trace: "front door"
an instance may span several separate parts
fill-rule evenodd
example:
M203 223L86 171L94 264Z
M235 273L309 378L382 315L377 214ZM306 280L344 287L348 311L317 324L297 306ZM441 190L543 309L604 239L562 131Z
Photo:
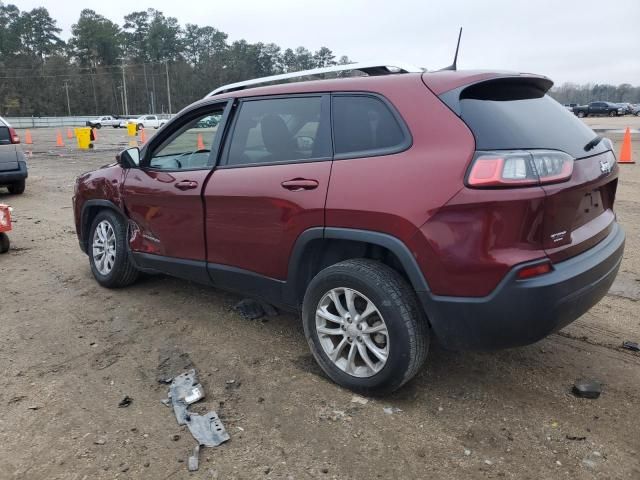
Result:
M130 246L132 251L166 257L171 259L206 260L202 190L214 164L222 130L222 119L227 102L199 109L163 132L161 137L154 137L143 150L140 168L128 169L123 191L124 202L132 223Z
M225 265L271 279L286 280L289 256L297 237L309 227L324 227L324 210L331 168L332 151L329 116L329 96L321 94L299 96L246 99L240 102L232 127L232 136L225 146L219 166L213 173L205 188L207 255L210 270L215 282L217 269L225 270ZM243 290L252 290L247 284Z

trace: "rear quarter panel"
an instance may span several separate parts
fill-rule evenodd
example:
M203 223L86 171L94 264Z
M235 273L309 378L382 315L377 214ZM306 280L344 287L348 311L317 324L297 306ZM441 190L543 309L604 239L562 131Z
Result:
M462 188L464 176L475 149L474 139L467 126L422 83L420 77L407 75L380 79L376 84L376 92L387 98L395 107L406 123L412 135L412 145L403 152L390 155L353 159L335 160L333 164L326 206L326 227L342 227L377 231L392 235L403 241L415 255L429 258L437 254L429 244L418 240L415 235L419 228ZM423 271L429 283L431 269L429 261L425 261Z

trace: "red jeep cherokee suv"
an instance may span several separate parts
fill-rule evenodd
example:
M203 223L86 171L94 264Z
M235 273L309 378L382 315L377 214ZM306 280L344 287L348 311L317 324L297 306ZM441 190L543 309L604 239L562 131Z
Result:
M431 335L449 349L479 349L511 347L533 343L575 320L604 296L616 276L623 254L624 236L613 211L618 169L610 141L601 138L546 94L553 82L543 76L500 72L455 71L425 72L410 68L391 68L351 65L370 75L255 87L255 80L227 86L184 109L141 148L122 151L116 163L79 176L73 201L77 234L96 280L105 287L123 287L135 281L139 272L159 272L255 297L302 314L304 330L313 355L329 377L341 385L365 393L384 393L398 388L414 376L425 359Z

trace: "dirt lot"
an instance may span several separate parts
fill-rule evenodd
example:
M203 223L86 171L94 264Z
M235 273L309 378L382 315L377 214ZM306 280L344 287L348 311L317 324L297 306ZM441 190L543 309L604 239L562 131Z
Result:
M571 326L530 347L490 353L449 352L433 346L427 364L414 381L388 399L371 399L365 404L352 402L352 395L324 378L309 354L298 319L285 314L265 322L245 320L230 309L240 298L183 281L162 277L147 278L129 289L112 291L100 288L92 278L86 256L79 250L72 221L71 198L75 175L111 161L116 151L128 143L123 130L101 129L95 151L80 152L71 145L56 149L54 129L32 130L34 142L26 193L21 197L0 193L0 199L16 208L11 254L1 256L0 333L0 373L4 379L0 393L0 478L6 479L331 478L343 479L396 478L503 478L526 479L567 478L640 479L640 354L620 349L623 340L640 340L640 165L621 167L617 214L627 233L627 250L619 278L607 298ZM177 373L193 363L208 394L200 409L216 409L232 437L230 443L202 451L200 471L188 474L186 461L195 442L161 402L168 388L157 381L159 375ZM582 376L604 381L603 394L598 400L577 399L569 392L574 381ZM614 128L640 122L635 119L615 119ZM117 408L124 395L134 398L129 408ZM640 161L640 135L635 135L634 156ZM402 410L388 415L383 409L390 406ZM601 127L608 119L588 119ZM618 149L621 134L612 134Z

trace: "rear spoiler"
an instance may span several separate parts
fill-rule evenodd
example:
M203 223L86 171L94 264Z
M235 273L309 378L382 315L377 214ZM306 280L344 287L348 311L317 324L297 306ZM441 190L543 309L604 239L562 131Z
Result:
M531 98L539 98L545 95L554 84L549 78L538 76L502 76L483 80L460 86L439 95L439 97L453 112L460 116L461 112L460 100L465 99L491 100L495 101L508 100L515 100Z

